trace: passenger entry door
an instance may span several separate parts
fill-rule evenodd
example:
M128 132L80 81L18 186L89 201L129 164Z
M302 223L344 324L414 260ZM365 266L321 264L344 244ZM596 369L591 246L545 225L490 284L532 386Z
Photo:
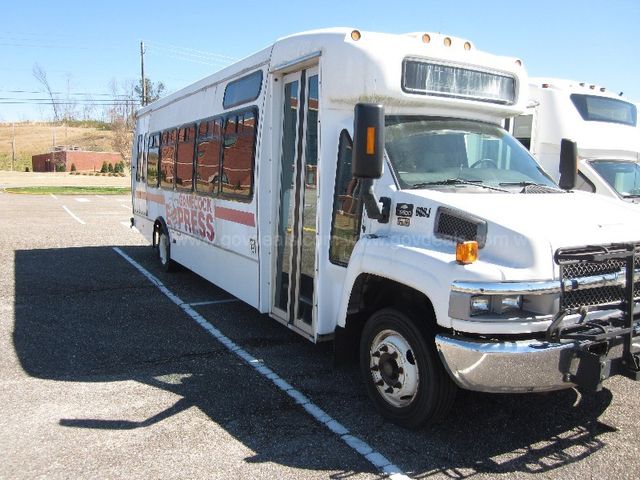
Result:
M280 185L278 201L276 239L274 243L275 268L274 269L272 314L308 334L313 335L315 319L316 225L318 144L318 128L319 84L318 69L314 67L284 76L282 83L282 127L280 143Z

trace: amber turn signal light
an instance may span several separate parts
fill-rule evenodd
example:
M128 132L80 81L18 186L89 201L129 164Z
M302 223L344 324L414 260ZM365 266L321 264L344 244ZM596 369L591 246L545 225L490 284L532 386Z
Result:
M475 262L478 258L478 245L477 241L464 241L456 244L456 259L457 263L462 264L470 264Z

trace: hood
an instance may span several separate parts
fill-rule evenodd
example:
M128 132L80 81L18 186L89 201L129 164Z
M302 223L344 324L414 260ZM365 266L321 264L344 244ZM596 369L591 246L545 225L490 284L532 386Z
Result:
M447 195L447 203L453 207L487 220L490 224L497 224L531 238L546 238L553 248L632 241L640 242L640 211L632 206L597 195L578 191L567 193L523 194L451 194ZM491 236L491 225L489 225L487 235Z
M534 278L546 278L553 273L553 256L557 248L630 242L640 243L640 209L633 205L586 192L522 194L516 193L464 193L459 190L455 193L433 190L399 191L394 202L414 204L416 208L415 227L435 232L438 207L444 207L460 211L486 221L486 242L481 251L481 258L501 268L506 279L524 275L522 269L529 269L526 274ZM418 206L433 213L426 222L420 216Z

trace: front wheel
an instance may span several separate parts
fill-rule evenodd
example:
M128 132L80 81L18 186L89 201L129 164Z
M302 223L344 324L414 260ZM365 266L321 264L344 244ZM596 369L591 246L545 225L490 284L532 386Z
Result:
M362 335L360 349L360 364L367 390L379 412L386 418L395 423L408 428L418 428L443 417L448 411L454 399L456 388L443 367L435 349L435 344L431 335L426 336L411 318L397 310L389 308L376 312L365 325ZM425 322L429 319L420 319Z

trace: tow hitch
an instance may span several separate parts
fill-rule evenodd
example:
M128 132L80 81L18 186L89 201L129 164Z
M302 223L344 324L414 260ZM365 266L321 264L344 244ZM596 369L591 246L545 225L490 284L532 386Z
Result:
M634 380L640 380L640 357L633 347L633 340L640 335L640 313L636 314L636 302L640 295L640 284L636 281L640 259L640 247L634 244L615 244L606 246L592 246L580 248L559 249L554 257L560 267L561 281L560 311L546 332L547 341L555 343L574 341L575 345L561 361L560 369L564 376L564 381L576 384L582 390L600 390L604 380L614 375L622 375ZM579 322L564 326L566 316L580 314ZM594 313L611 311L611 315L595 317Z

